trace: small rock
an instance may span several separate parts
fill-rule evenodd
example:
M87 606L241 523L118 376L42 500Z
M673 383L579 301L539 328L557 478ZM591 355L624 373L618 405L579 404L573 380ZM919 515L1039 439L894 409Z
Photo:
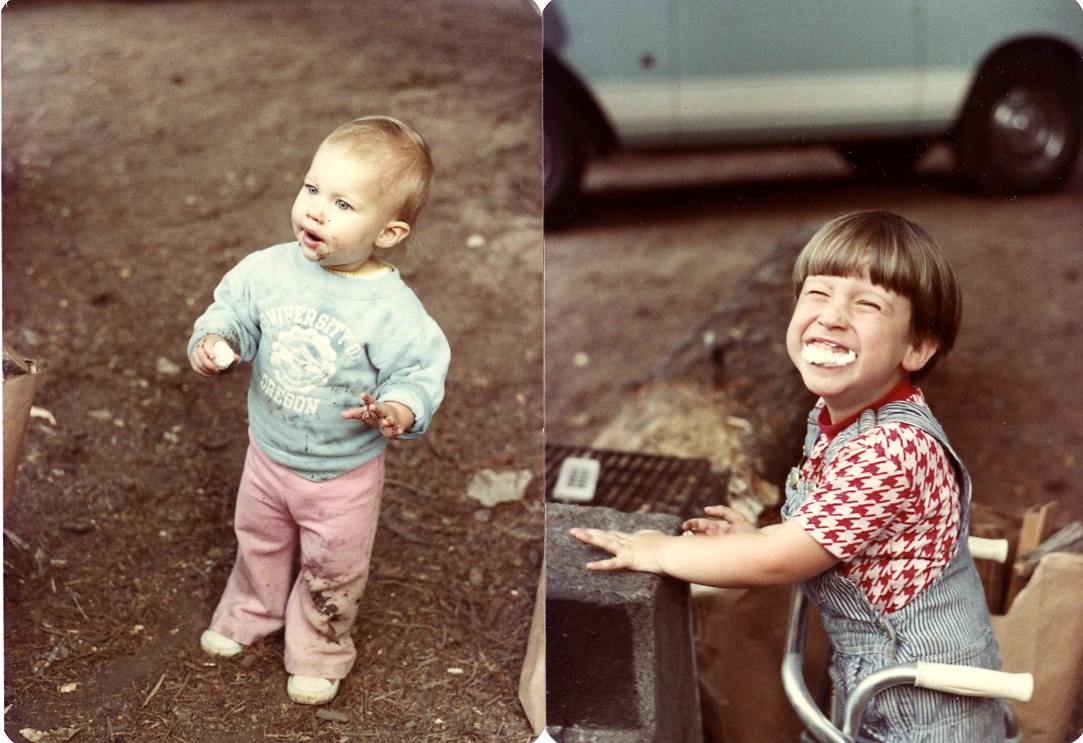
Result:
M181 370L181 367L170 359L166 357L158 357L156 364L157 371L163 375L172 376L179 374Z
M485 469L473 475L467 487L467 496L477 501L488 507L492 507L500 503L515 501L523 498L526 488L533 478L533 473L527 470L497 472L490 469Z
M55 416L48 410L44 408L36 406L32 406L30 410L30 417L43 420L53 426L57 426L57 422Z
M349 722L350 718L348 714L336 710L320 707L315 713L315 717L323 720L335 722Z
M20 735L32 743L63 743L69 740L79 732L79 728L59 728L49 731L41 731L29 728L24 728L19 731Z

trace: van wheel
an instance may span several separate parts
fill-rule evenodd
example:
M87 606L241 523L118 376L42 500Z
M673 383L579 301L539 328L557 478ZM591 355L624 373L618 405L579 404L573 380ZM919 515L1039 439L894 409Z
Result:
M546 90L544 96L543 127L543 153L544 209L546 228L558 227L569 218L579 193L580 181L584 170L585 153L576 117L562 97L554 91Z
M982 192L1022 193L1042 191L1058 187L1074 165L1083 134L1081 127L1081 100L1079 78L1073 69L1055 59L1052 53L1029 49L1026 54L1019 53L1007 56L984 70L968 104L956 140L960 173L970 185Z

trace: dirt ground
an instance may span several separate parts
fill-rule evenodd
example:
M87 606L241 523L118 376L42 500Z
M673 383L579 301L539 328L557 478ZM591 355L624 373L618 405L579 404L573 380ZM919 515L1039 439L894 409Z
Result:
M24 728L52 734L42 740L217 743L244 741L525 741L534 738L517 699L518 680L541 562L542 286L540 21L530 0L304 1L55 2L15 0L3 11L3 339L40 364L41 376L23 461L4 523L4 728L13 741ZM233 562L232 504L246 446L245 372L207 382L189 371L184 351L190 329L222 274L250 251L291 239L288 213L315 146L336 124L374 111L405 118L430 140L439 174L403 273L448 335L454 353L446 400L426 438L391 446L384 506L369 587L355 635L360 661L333 703L320 711L288 702L280 637L270 637L237 659L213 662L197 646ZM467 496L468 484L483 470L533 475L524 498L489 507Z

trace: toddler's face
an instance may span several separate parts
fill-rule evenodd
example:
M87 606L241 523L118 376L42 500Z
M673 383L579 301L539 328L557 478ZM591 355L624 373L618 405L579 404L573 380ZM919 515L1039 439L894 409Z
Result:
M329 268L345 271L354 271L378 265L371 255L378 248L390 248L406 237L410 229L409 225L396 219L397 204L390 199L380 186L379 160L371 157L358 156L341 144L325 142L317 151L291 212L292 224L303 254L309 260Z
M936 340L911 341L910 332L912 308L910 299L870 282L867 274L861 277L811 276L804 281L787 333L787 350L809 390L824 398L833 421L843 420L884 396L907 375L922 368L936 349Z

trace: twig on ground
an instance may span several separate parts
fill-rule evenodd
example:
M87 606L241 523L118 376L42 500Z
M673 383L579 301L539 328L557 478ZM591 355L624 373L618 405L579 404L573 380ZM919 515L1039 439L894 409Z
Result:
M385 528L395 534L408 543L427 545L430 541L416 535L405 526L395 520L386 511L380 514L380 520Z
M191 674L190 670L186 670L185 676L179 685L174 693L173 698L173 702L175 703L180 694L186 686L190 678Z
M90 622L91 620L81 606L79 602L77 594L76 594L69 589L68 592L72 599L75 605L79 612L86 621Z
M3 534L17 547L25 551L29 551L29 544L22 539L15 533L7 529L3 529Z
M434 494L430 492L406 482L391 478L385 478L385 487L387 485L404 489L419 495L425 496L431 498L435 498Z
M380 619L375 617L365 617L363 621L400 628L413 629L426 629L436 631L438 628L434 626L422 624Z
M147 705L156 694L161 686L167 674L163 673L160 677L155 685L140 707L141 709L146 707Z
M36 675L40 673L50 666L57 658L64 641L62 639L50 652L43 661L38 661L34 666L33 673Z

